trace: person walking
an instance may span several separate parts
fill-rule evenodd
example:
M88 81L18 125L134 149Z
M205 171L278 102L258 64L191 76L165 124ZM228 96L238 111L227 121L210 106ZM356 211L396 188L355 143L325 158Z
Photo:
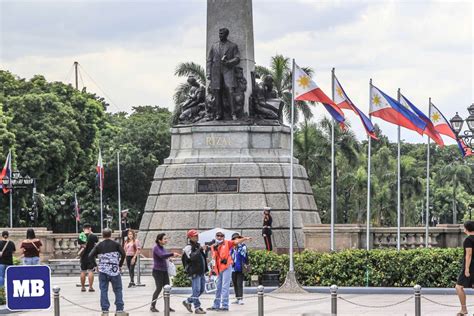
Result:
M96 267L96 262L94 258L89 258L89 255L92 250L99 241L97 235L93 234L91 225L86 222L83 226L83 232L79 235L78 239L78 243L80 247L79 253L80 259L80 267L81 271L80 278L81 288L81 292L86 292L85 282L86 280L86 275L88 276L89 288L89 292L95 292L93 287L94 277L94 271Z
M262 235L264 239L266 251L272 251L273 249L271 237L272 233L272 223L271 208L269 207L264 207L264 215L263 222Z
M217 288L214 301L213 306L207 309L211 311L229 311L229 295L232 266L233 261L230 252L234 246L252 238L248 237L243 237L232 240L225 240L225 234L221 231L216 232L216 240L215 244L211 246L213 272L218 276L217 283Z
M111 239L112 232L109 228L105 228L102 233L103 240L94 247L89 254L89 259L93 259L98 256L99 260L98 266L99 274L100 302L102 312L102 316L108 316L109 314L110 303L108 297L108 292L109 284L110 282L115 296L116 316L127 315L124 311L124 307L122 281L120 273L125 259L125 252L119 243Z
M20 247L23 257L23 265L39 265L40 261L40 252L42 245L41 241L36 238L35 232L32 228L28 228L26 234L26 239L21 242Z
M474 221L466 221L464 224L464 232L467 236L463 243L463 259L462 264L461 271L459 276L455 287L461 306L461 311L457 313L457 316L462 316L468 314L466 303L466 296L464 288L472 288L474 283L474 262L473 258L474 238Z
M138 239L134 230L130 229L128 231L127 241L125 243L124 247L126 255L126 259L127 267L129 272L130 280L128 288L135 287L134 278L134 272L137 259L141 252L141 245Z
M232 268L232 282L234 287L234 291L236 299L233 304L243 305L243 293L244 271L244 266L248 264L248 258L247 247L244 243L240 243L231 248L231 255L233 263ZM234 240L242 238L239 233L234 233L232 236L232 240Z
M187 232L188 244L183 249L182 263L186 273L191 278L192 296L183 301L183 304L188 311L192 314L192 304L194 304L194 314L207 314L201 307L201 303L199 299L205 289L205 274L208 270L207 263L207 246L201 246L198 241L198 230L190 230Z
M156 288L153 294L152 301L150 309L151 312L159 312L156 308L156 302L160 293L165 285L169 285L170 281L168 273L168 259L172 257L179 257L179 253L173 253L167 252L164 247L168 242L168 236L164 233L159 233L156 238L156 244L153 249L153 270L152 274L155 281ZM170 308L170 311L174 312L174 309Z
M0 240L0 288L4 287L5 279L5 272L7 267L11 265L13 265L13 254L16 250L16 248L14 242L13 242L8 239L9 237L9 232L7 231L3 231L2 234L2 240Z

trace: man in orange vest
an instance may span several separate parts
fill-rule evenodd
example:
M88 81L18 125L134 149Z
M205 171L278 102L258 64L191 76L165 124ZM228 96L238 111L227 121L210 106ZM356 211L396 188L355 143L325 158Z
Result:
M218 276L217 283L217 289L213 306L207 309L213 311L229 311L229 294L232 271L232 258L230 253L233 246L252 239L249 237L243 237L232 240L224 240L225 234L219 230L216 234L216 240L215 244L211 246L213 273Z

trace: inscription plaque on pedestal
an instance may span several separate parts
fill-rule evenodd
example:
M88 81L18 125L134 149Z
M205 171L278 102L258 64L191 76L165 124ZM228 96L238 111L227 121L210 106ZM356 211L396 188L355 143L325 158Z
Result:
M234 193L238 192L239 183L238 179L197 179L197 193L224 193L222 192Z

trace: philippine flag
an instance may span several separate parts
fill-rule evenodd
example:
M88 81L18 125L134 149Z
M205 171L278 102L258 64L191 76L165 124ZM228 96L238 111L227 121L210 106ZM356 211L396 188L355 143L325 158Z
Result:
M373 116L378 117L386 121L406 128L418 132L421 136L426 127L426 123L416 116L414 113L407 109L401 104L380 90L376 87L372 85L371 88L370 113Z
M5 194L9 192L10 190L11 189L7 186L5 186L3 185L4 179L11 179L11 151L9 151L9 154L8 154L3 168L1 173L0 174L0 184L2 187L3 191ZM11 183L10 180L9 183Z
M370 119L361 111L357 108L347 95L336 77L337 76L333 76L333 81L334 79L333 85L334 89L333 93L334 97L334 101L340 109L347 109L355 112L359 116L364 127L368 135L374 139L378 139L375 134L374 127Z
M427 124L425 130L424 129L424 134L428 136L436 142L440 147L444 147L444 143L440 135L436 130L434 126L432 121L420 110L404 96L402 94L399 102L403 105L408 109L412 111L421 119Z
M293 84L295 93L294 97L296 101L310 101L322 103L333 118L343 126L345 121L344 114L340 108L323 92L311 78L311 77L304 72L299 66L295 64L295 73L293 77Z
M449 122L434 104L430 103L430 118L433 123L435 130L439 133L447 136L457 141L457 138Z
M103 161L102 160L101 151L99 148L99 153L97 165L96 167L98 184L99 188L102 192L103 189L104 175Z

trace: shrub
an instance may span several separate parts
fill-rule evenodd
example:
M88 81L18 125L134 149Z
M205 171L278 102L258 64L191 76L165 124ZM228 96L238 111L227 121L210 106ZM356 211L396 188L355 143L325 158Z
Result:
M5 292L3 287L0 287L0 305L2 305L6 304L6 301Z
M340 286L409 287L419 284L423 287L453 287L460 271L463 252L462 248L434 248L432 249L418 249L397 251L389 249L373 250L368 251L362 250L346 250L338 252L328 253L317 252L307 250L294 255L294 264L296 275L300 283L305 286L329 286L333 284ZM250 262L252 266L252 274L261 277L265 271L280 271L280 283L285 279L288 269L289 258L287 254L282 255L262 250L250 251ZM174 286L189 286L189 280L185 275L183 269L179 266L178 274L174 279Z

